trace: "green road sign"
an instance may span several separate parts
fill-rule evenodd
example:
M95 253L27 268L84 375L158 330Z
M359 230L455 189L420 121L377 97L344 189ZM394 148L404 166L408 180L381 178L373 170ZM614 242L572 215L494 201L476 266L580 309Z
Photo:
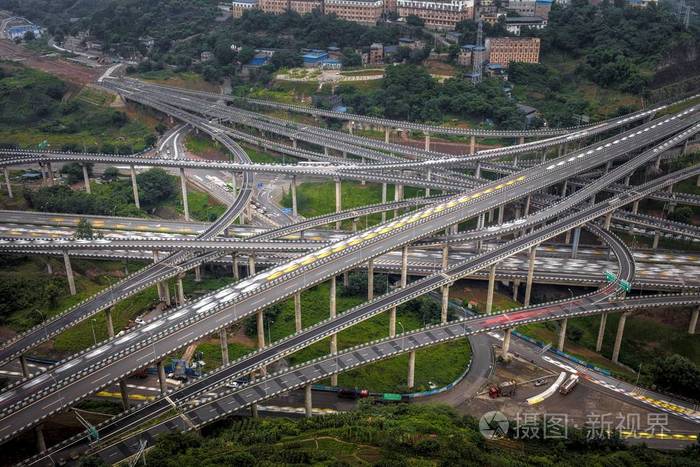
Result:
M628 292L632 291L631 290L631 285L628 281L624 280L620 280L620 288L625 291Z
M401 394L389 393L384 393L383 396L383 400L390 401L400 401L403 399L402 398Z
M43 140L42 142L38 144L38 149L40 150L44 150L48 148L49 146L49 144L47 140Z
M606 271L604 272L606 280L609 282L613 282L617 280L617 276L613 273L609 271Z

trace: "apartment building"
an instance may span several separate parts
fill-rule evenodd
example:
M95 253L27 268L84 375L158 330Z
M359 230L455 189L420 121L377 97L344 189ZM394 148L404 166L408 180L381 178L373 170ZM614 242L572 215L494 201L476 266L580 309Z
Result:
M486 38L485 45L489 62L493 64L498 64L507 67L510 62L516 62L539 63L540 42L540 38L518 37L501 37L497 38Z
M258 7L258 0L232 0L232 16L235 18L241 18L245 11L253 10Z
M397 0L397 5L398 15L402 17L413 15L417 16L424 20L427 27L442 30L453 30L458 22L469 19L473 19L474 13L474 0L434 0L430 1L418 0Z
M381 18L384 8L384 0L325 0L325 14L335 14L339 18L346 20L369 25L377 23Z

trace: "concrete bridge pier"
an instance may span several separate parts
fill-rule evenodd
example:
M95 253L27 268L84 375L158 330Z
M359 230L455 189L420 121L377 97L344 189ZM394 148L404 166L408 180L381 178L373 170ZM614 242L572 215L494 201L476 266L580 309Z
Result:
M431 139L430 133L426 133L424 134L425 138L425 151L430 151Z
M408 389L412 389L414 387L415 373L415 369L416 351L410 351L409 354L408 368L407 385Z
M231 182L232 190L231 192L234 197L237 193L237 183L236 174L235 172L231 172Z
M382 203L385 204L387 203L387 185L386 183L382 183ZM381 216L382 214L382 222L386 222L386 211L382 211Z
M614 345L612 357L613 362L618 363L619 361L619 356L622 338L627 317L629 316L630 312L624 312L620 317L619 321L616 335Z
M23 377L28 377L32 374L30 373L28 363L25 356L22 354L19 358L21 368Z
M599 329L597 338L596 343L596 352L600 352L602 348L602 345L604 337L606 325L608 315L608 311L601 314L601 320L599 324Z
M51 258L49 257L47 257L46 266L46 271L48 275L52 275L53 273L53 268L51 262Z
M336 317L337 313L336 286L336 276L332 276L330 280L329 308L329 317L332 319ZM337 334L332 334L330 341L330 353L333 354L337 353ZM337 386L338 382L338 376L335 372L331 377L331 386Z
M40 453L46 451L47 448L43 432L43 424L38 424L34 429L35 435L36 437L37 449Z
M565 239L564 241L566 245L570 244L571 240L571 230L567 230L565 234Z
M633 201L632 212L634 214L638 214L639 204L639 200L638 200L634 202Z
M85 190L88 194L91 193L91 189L87 165L83 163L82 165L81 163L84 182Z
M475 171L475 175L473 175L477 178L480 178L481 176L481 163L479 162L477 162L476 170Z
M659 242L660 238L660 233L657 231L655 231L653 240L652 249L657 249L658 247Z
M502 347L501 352L501 356L504 361L508 361L510 359L509 352L510 341L511 339L512 328L504 329L504 335Z
M518 167L518 155L516 154L513 159L513 167L516 168Z
M128 410L129 408L128 388L127 387L126 381L127 380L123 379L119 381L120 392L122 401L122 405L124 410Z
M604 230L609 231L610 229L613 213L612 211L605 216L604 225Z
M390 131L391 131L389 127L385 127L384 129L385 135L385 143L389 143L390 141Z
M561 196L564 197L566 196L568 185L568 180L564 180L561 191Z
M222 357L222 365L227 365L229 362L229 354L226 328L219 330L219 336L220 346Z
M473 134L470 138L470 145L469 154L474 154L476 151L476 138Z
M524 217L527 217L529 214L530 209L531 205L531 195L528 195L525 202L524 213Z
M695 334L698 320L700 313L700 308L696 308L692 313L688 331L688 333L692 335Z
M445 285L441 287L442 294L441 307L441 323L443 324L447 323L448 317L449 293L450 285Z
M312 385L308 383L305 387L305 417L307 418L311 418L312 416L312 411L313 407L312 400Z
M335 178L335 201L336 213L342 212L342 201L341 182L339 178ZM340 230L341 226L341 221L337 221L335 226L336 230Z
M579 244L581 231L581 227L576 227L574 230L573 242L572 249L572 253L571 258L576 260Z
M292 180L290 185L290 189L292 198L292 212L293 216L297 216L298 214L297 202L296 175L292 175Z
M545 163L547 159L546 149L543 149L542 153L541 162L541 163Z
M298 333L302 328L301 305L301 296L300 292L294 293L294 300L295 322L295 329Z
M628 174L625 178L624 180L624 184L625 186L629 186L630 185L631 175L632 174Z
M162 360L157 362L157 366L158 378L159 382L160 394L163 395L167 392L167 383L164 363Z
M110 338L115 336L113 321L112 316L112 308L111 307L105 309L105 315L108 335Z
M659 170L660 169L661 161L661 155L660 155L656 158L655 165L655 169Z
M525 142L525 138L524 136L520 136L518 142L518 144L523 145Z
M236 281L240 280L240 273L238 265L238 256L236 253L232 253L232 271L235 282Z
M66 274L68 282L70 292L71 296L76 294L76 287L70 259L67 251L63 251L63 256Z
M136 173L134 165L130 165L130 173L132 185L132 189L135 205L139 210L140 208L140 204L138 190L136 177Z
M178 305L182 305L186 302L185 301L184 289L182 280L184 276L184 274L179 274L177 277L176 287L177 293L177 301Z
M524 301L524 306L529 306L531 297L534 269L536 257L536 250L538 245L534 245L536 246L531 247L529 253L528 273L526 281L526 287Z
M369 301L373 300L374 296L374 268L373 259L369 259L367 265L367 279L368 283L367 290L367 300Z
M293 149L297 149L298 147L297 143L297 139L295 138L291 138L292 144Z
M324 147L324 154L326 157L329 156L329 150L328 146L324 146L323 149Z
M180 176L182 195L182 200L184 213L186 221L190 221L190 218L188 204L187 189L185 172L184 168L180 168Z
M54 174L51 163L47 161L46 165L47 169L48 182L50 186L54 186Z
M428 169L427 174L427 181L430 182L432 178L432 173L431 169ZM426 187L425 190L425 195L426 197L430 197L431 195L431 191L430 187Z
M563 351L565 341L566 333L568 322L568 318L565 318L559 322L560 328L559 326L558 345L557 347L559 351Z
M495 286L495 278L497 263L490 265L489 275L489 279L487 292L486 313L491 313L492 309L494 288Z
M9 198L13 198L13 194L11 185L9 171L7 167L3 168L3 169L5 180L5 182Z
M202 267L198 266L194 268L195 274L195 282L200 282L202 281L202 277L201 268Z

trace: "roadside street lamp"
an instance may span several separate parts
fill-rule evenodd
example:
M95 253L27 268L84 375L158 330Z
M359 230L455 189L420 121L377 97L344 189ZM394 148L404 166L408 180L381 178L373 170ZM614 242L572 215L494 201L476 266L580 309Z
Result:
M91 320L91 327L92 331L93 339L95 346L97 343L96 338L95 327L96 319L94 318L92 319Z

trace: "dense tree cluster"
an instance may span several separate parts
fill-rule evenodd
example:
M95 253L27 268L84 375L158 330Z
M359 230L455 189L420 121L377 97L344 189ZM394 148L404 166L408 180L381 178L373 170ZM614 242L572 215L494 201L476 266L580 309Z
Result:
M145 453L148 466L165 467L184 465L230 465L234 466L273 465L321 465L344 466L359 464L382 466L428 465L455 466L487 465L492 466L556 465L635 466L683 465L693 467L700 465L700 448L697 444L682 451L665 452L652 450L643 445L627 447L617 438L587 439L584 430L569 429L567 439L528 439L524 441L511 440L504 443L487 443L478 430L478 421L472 417L459 415L450 407L419 404L401 404L390 406L375 406L364 404L356 411L302 419L269 418L255 419L244 417L230 418L206 429L203 436L192 432L166 434L160 437L154 447ZM98 461L84 459L82 466L103 465Z
M34 307L41 308L47 306L55 307L59 299L65 292L65 282L62 278L39 275L30 276L24 274L4 273L0 276L0 323L6 323L9 316L18 311ZM29 325L37 324L45 318L38 312L28 314Z
M674 354L657 360L652 367L651 375L654 383L661 390L698 400L700 397L700 368L692 361L678 354Z
M471 82L463 78L450 79L441 84L437 83L424 69L413 65L398 65L387 68L381 89L367 93L358 91L353 85L342 85L338 87L338 92L352 112L361 114L413 121L422 121L441 122L446 115L465 118L489 118L501 127L521 128L524 123L515 105L506 95L501 80L487 79L477 86L473 86Z

